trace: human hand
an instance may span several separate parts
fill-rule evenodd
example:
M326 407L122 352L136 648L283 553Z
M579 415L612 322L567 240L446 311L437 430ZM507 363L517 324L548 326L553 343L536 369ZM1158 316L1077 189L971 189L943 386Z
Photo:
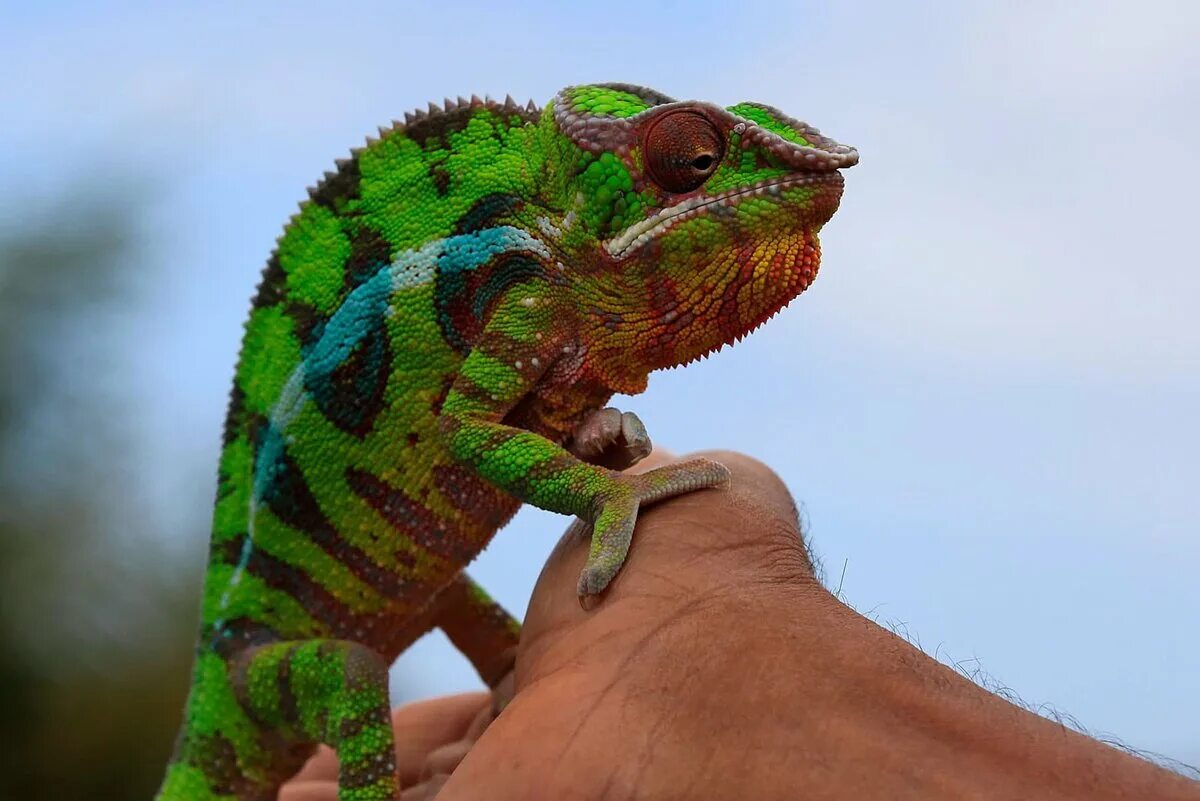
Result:
M641 514L629 559L595 611L581 611L572 588L587 554L587 539L570 530L549 558L530 603L517 660L515 698L491 725L487 695L472 694L409 705L396 713L398 760L407 787L425 761L426 781L406 791L404 798L459 799L583 799L788 798L832 799L1087 798L1200 798L1200 786L1089 739L998 699L840 603L815 580L789 493L770 469L743 456L724 453L714 456L734 472L729 489L693 493L647 509ZM334 761L327 755L316 758L280 796L283 801L334 800ZM451 777L427 776L456 766Z

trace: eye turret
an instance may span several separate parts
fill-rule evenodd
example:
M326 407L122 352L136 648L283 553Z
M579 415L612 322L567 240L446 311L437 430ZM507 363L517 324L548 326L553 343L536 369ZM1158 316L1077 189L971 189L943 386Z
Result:
M689 192L699 187L716 171L724 154L725 141L714 124L700 112L679 110L664 114L654 121L644 135L645 164L650 177L661 187L672 193Z

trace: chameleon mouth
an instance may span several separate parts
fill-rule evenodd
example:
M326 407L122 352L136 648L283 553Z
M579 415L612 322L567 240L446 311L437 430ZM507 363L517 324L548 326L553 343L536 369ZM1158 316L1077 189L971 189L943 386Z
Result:
M763 196L777 197L786 189L806 186L831 188L828 199L816 201L824 219L832 215L839 202L844 179L839 171L806 173L781 179L763 181L713 196L695 196L663 209L647 218L632 225L617 236L603 243L609 255L618 260L625 258L659 236L674 225L699 215L733 207L744 199Z

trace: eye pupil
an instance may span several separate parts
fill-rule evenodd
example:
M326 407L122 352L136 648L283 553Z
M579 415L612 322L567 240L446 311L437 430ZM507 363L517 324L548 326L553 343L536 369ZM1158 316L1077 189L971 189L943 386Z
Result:
M695 169L702 171L707 171L712 165L714 161L713 157L708 154L704 154L693 160L692 165Z

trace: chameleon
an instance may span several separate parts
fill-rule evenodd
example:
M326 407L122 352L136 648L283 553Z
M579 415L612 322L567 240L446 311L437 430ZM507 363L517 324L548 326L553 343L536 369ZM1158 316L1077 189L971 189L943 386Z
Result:
M585 610L595 607L625 560L640 505L723 483L729 474L719 463L696 458L638 474L620 472L649 453L651 440L639 418L606 405L613 394L640 394L654 370L686 365L740 339L778 312L812 283L820 263L819 231L839 207L844 169L857 163L859 153L767 104L680 102L650 89L624 83L566 87L545 107L471 96L406 115L328 171L286 226L262 275L245 328L224 430L194 665L184 718L157 801L274 799L278 789L322 743L337 750L340 801L399 799L387 681L390 662L425 632L440 627L491 688L512 670L520 626L463 571L523 502L580 519L591 526L590 552L576 589Z

